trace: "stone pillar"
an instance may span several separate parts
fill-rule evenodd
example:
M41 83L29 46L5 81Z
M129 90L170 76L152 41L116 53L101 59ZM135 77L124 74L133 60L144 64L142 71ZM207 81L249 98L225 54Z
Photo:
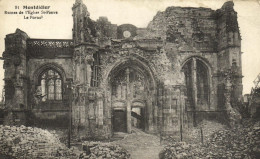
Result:
M127 98L126 102L127 101L126 105L127 115L126 113L127 119L127 132L130 133L131 133L131 103L130 98L131 100L130 84L129 73L130 75L129 68L127 68L126 71L127 83L126 81L127 87L127 91L126 100Z
M185 103L185 97L186 99L185 94L185 87L186 86L182 85L180 87L180 105L182 109L182 113L180 114L182 114L182 118L181 123L182 121L183 128L187 128L188 126L187 112L186 109L187 109Z
M196 62L196 58L192 58L192 80L193 86L192 84L193 90L193 99L195 110L197 107L197 75L196 64L197 66Z
M163 114L164 118L164 124L166 131L168 131L169 132L171 128L172 124L171 126L172 123L171 118L171 86L163 86L166 88L164 90L165 94L164 93L165 101L163 110L164 116Z
M91 80L91 74L92 72L91 65L93 61L93 59L92 58L88 58L87 60L86 69L86 85L89 86L90 86Z
M96 107L92 109L92 107L90 109L90 105L93 106L93 104L96 99L95 94L93 100L92 97L89 93L90 84L92 71L91 66L93 62L93 53L96 51L95 46L87 44L76 45L74 52L74 67L75 65L73 84L75 87L74 99L73 106L73 112L74 112L72 117L73 121L73 126L76 130L74 131L76 132L78 137L88 135L88 133L92 134L92 132L87 130L89 130L91 125L94 125L91 129L96 127L96 123L95 120L92 115L93 113L93 109L96 110L100 107ZM97 106L98 105L98 101L96 101L95 106ZM98 120L100 119L95 119Z
M102 126L103 124L103 117L104 119L103 110L103 93L101 91L97 91L96 94L96 99L97 105L96 103L97 111L96 113L97 117L97 122L98 126Z
M194 105L193 111L194 109L193 120L194 125L195 127L197 123L196 122L196 117L197 101L197 72L196 68L197 64L196 63L196 58L192 58L192 82L193 94L192 92L193 96L193 105L194 103L193 107Z
M158 124L159 122L158 126L158 130L160 131L161 134L163 130L163 88L161 84L159 84L158 87L158 94L157 92L158 96L158 100L157 102L159 110L158 111Z
M74 62L73 66L74 64L74 69L75 69L73 73L74 73L74 78L73 80L75 84L78 83L79 83L80 79L80 73L81 75L80 68L81 63L81 59L80 55L81 57L79 50L75 50L77 51L74 51Z
M163 92L162 97L162 120L163 128L162 132L163 130L163 134L164 136L167 130L166 118L167 118L165 111L166 107L166 102L167 90L167 86L166 88L164 84L163 86L163 89L162 94Z
M152 98L152 102L153 114L153 118L152 118L154 126L153 126L154 128L154 130L157 134L158 132L157 126L158 124L158 119L157 121L158 115L158 105L156 104L157 102L156 93L157 93L155 89L153 87L151 90L151 97L149 98Z
M26 124L25 110L28 108L27 101L28 88L27 83L27 74L26 46L27 48L26 42L29 37L26 33L18 29L17 29L15 33L7 35L5 39L5 43L6 49L3 54L4 60L5 78L4 76L5 82L5 86L6 98L5 103L8 108L8 114L6 119L3 123L10 125L12 124L17 125Z
M148 130L149 132L153 132L154 130L153 115L153 111L154 111L152 99L151 95L150 93L152 92L147 93L149 92L145 92L146 96L145 94L145 99L148 99L146 100L146 104L147 114L146 112L147 116L148 126Z

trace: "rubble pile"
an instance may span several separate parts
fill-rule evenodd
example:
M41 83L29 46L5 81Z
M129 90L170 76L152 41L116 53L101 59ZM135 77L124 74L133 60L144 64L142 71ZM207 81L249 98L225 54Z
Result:
M221 158L241 158L255 159L260 157L260 126L246 127L239 126L230 130L220 130L212 134L207 142L203 144L188 144L184 142L180 142L174 143L165 147L163 151L160 153L160 157L165 159L170 158L214 158L218 159Z
M258 123L254 125L253 129L250 133L250 135L247 140L252 146L251 148L254 154L255 153L260 159L260 122L258 122Z
M58 158L79 158L73 151L68 149L65 145L61 143L56 135L49 132L49 131L38 128L26 127L22 125L18 127L16 126L6 126L0 125L0 155L8 156L10 158L22 158L26 159L43 158L47 158L51 159Z
M186 142L196 144L201 142L201 141L203 137L204 142L208 141L210 139L211 135L218 131L227 129L226 126L217 122L205 120L204 120L198 124L197 127L193 128L189 128L188 130L184 131L183 140L184 141L188 141Z
M167 146L161 151L159 155L160 159L164 159L179 158L185 159L188 158L195 158L196 154L194 154L194 148L197 147L192 144L188 144L185 142L176 142L172 144Z
M251 144L245 140L250 136L248 136L248 132L243 130L237 130L233 129L235 130L227 130L219 131L213 134L213 135L209 142L204 145L204 147L207 147L207 151L212 152L207 156L211 157L216 158L242 158L251 158L252 156L251 148Z
M216 132L221 130L225 130L228 128L224 125L216 122L205 120L204 120L200 123L199 123L198 127L201 128L202 128L203 132L203 136L204 140L209 140L211 135ZM197 129L197 131L200 131L200 129Z
M130 157L130 155L126 150L119 146L114 144L109 143L95 142L85 142L84 144L83 142L83 147L84 153L81 154L79 158L82 159L94 159L98 158L119 159L129 159Z
M199 123L197 127L194 127L183 130L183 140L181 140L187 142L190 144L197 144L201 142L201 137L203 134L203 139L204 141L208 141L211 135L216 132L220 130L224 130L227 129L226 126L220 123L206 120L203 120L203 121ZM162 139L165 142L163 143L168 143L179 142L180 140L180 132L177 132L176 134L163 136ZM202 133L201 131L202 128Z

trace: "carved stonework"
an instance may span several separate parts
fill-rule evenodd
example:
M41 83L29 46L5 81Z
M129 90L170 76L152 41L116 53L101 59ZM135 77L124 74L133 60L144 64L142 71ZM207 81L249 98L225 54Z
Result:
M100 91L100 89L96 91L96 98L98 99L102 99L104 94L104 93L102 89Z
M92 65L94 60L93 55L91 54L85 54L84 56L83 54L84 63L89 64L87 65Z
M74 60L75 64L79 64L80 62L80 56L81 58L80 51L78 50L76 50L74 54Z
M53 40L35 39L29 39L27 42L27 48L28 56L31 57L36 58L40 57L45 58L54 58L59 56L63 57L62 56L72 57L73 53L73 41L71 40ZM51 49L56 51L51 52L49 51Z
M114 25L104 16L95 21L91 19L86 5L81 0L77 0L72 8L73 14L73 39L30 39L25 33L18 29L15 33L7 35L5 39L5 50L3 54L5 74L6 105L12 109L22 110L36 108L43 111L39 113L33 112L36 118L52 119L48 124L56 123L60 117L73 121L73 126L80 137L106 136L107 137L117 131L131 132L131 127L135 126L145 131L153 133L164 132L175 134L181 126L185 127L189 119L196 121L196 115L199 115L197 121L209 118L203 114L207 114L213 120L213 115L227 113L232 126L240 116L236 112L235 103L242 94L242 75L240 37L236 14L233 8L233 2L228 2L216 11L208 8L195 8L169 7L164 11L158 12L146 28L139 28L131 24ZM57 74L49 72L49 70L55 70ZM72 107L72 116L68 115ZM216 116L215 120L222 120ZM43 98L46 93L48 98ZM121 125L123 129L116 126Z

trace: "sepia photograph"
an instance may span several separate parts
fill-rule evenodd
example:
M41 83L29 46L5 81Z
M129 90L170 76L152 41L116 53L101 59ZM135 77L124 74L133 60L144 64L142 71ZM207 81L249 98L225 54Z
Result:
M1 21L0 34L0 159L260 159L260 0L0 0L0 17Z

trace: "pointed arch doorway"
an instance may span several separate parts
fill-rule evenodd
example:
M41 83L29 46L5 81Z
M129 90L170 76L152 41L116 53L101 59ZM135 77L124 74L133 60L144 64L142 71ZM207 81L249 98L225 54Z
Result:
M113 71L110 79L111 93L111 98L112 120L112 126L113 132L126 132L130 133L133 127L135 127L144 130L148 128L148 118L149 111L151 111L149 107L153 107L147 102L148 97L151 97L151 91L150 82L152 81L148 72L143 68L133 64L129 65L125 64L124 66L119 66Z

